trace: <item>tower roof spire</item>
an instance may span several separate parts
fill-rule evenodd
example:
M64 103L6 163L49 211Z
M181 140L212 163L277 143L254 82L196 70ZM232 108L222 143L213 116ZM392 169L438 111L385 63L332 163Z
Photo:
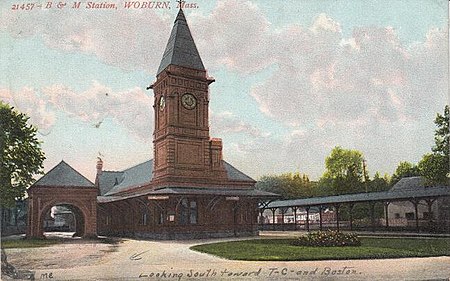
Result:
M180 8L177 16L175 20L173 28L159 67L157 73L157 75L163 71L168 65L175 65L200 70L205 70L205 69L196 46L192 36L180 3Z

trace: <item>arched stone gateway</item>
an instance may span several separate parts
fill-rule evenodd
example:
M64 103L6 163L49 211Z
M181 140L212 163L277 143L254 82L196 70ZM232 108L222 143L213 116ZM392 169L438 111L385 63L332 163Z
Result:
M33 185L28 191L29 197L29 201L27 238L44 238L44 219L46 214L53 206L60 205L68 206L75 216L76 226L75 236L88 237L97 237L97 204L96 200L98 191L94 184L80 174L66 163L62 161Z

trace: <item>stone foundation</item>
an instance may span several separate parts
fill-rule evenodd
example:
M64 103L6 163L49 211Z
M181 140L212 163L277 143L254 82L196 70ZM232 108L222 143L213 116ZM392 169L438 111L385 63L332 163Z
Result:
M142 239L165 240L181 240L204 239L224 238L237 237L253 237L259 235L259 231L256 230L252 231L239 231L235 233L234 231L226 231L204 232L176 232L178 233L170 232L162 232L158 233L154 232L114 232L110 231L108 232L102 233L99 235L118 237L124 237Z

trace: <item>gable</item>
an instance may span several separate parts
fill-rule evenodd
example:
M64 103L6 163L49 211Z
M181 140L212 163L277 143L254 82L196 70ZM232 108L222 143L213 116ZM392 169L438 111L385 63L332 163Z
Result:
M62 161L54 167L31 186L61 187L95 187L94 184L64 161Z

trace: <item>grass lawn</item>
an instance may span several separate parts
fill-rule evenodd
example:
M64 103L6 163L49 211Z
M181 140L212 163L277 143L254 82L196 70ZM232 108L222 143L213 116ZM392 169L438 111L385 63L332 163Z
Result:
M268 261L290 261L313 260L344 259L371 259L390 258L413 257L446 256L450 256L450 238L429 239L415 238L380 238L360 238L362 245L358 247L316 247L294 246L290 244L295 239L260 239L240 241L215 243L194 246L189 249L214 255L228 259L237 260Z
M6 249L11 248L22 248L43 247L50 246L56 244L61 244L63 243L70 244L74 243L87 244L103 243L108 244L117 244L121 242L121 239L115 238L111 238L107 237L90 239L83 239L61 238L56 238L52 237L47 239L7 239L1 241L1 247Z
M63 242L62 240L50 239L16 239L12 240L2 240L1 243L2 248L24 248L39 247L43 247L55 244L61 243Z

